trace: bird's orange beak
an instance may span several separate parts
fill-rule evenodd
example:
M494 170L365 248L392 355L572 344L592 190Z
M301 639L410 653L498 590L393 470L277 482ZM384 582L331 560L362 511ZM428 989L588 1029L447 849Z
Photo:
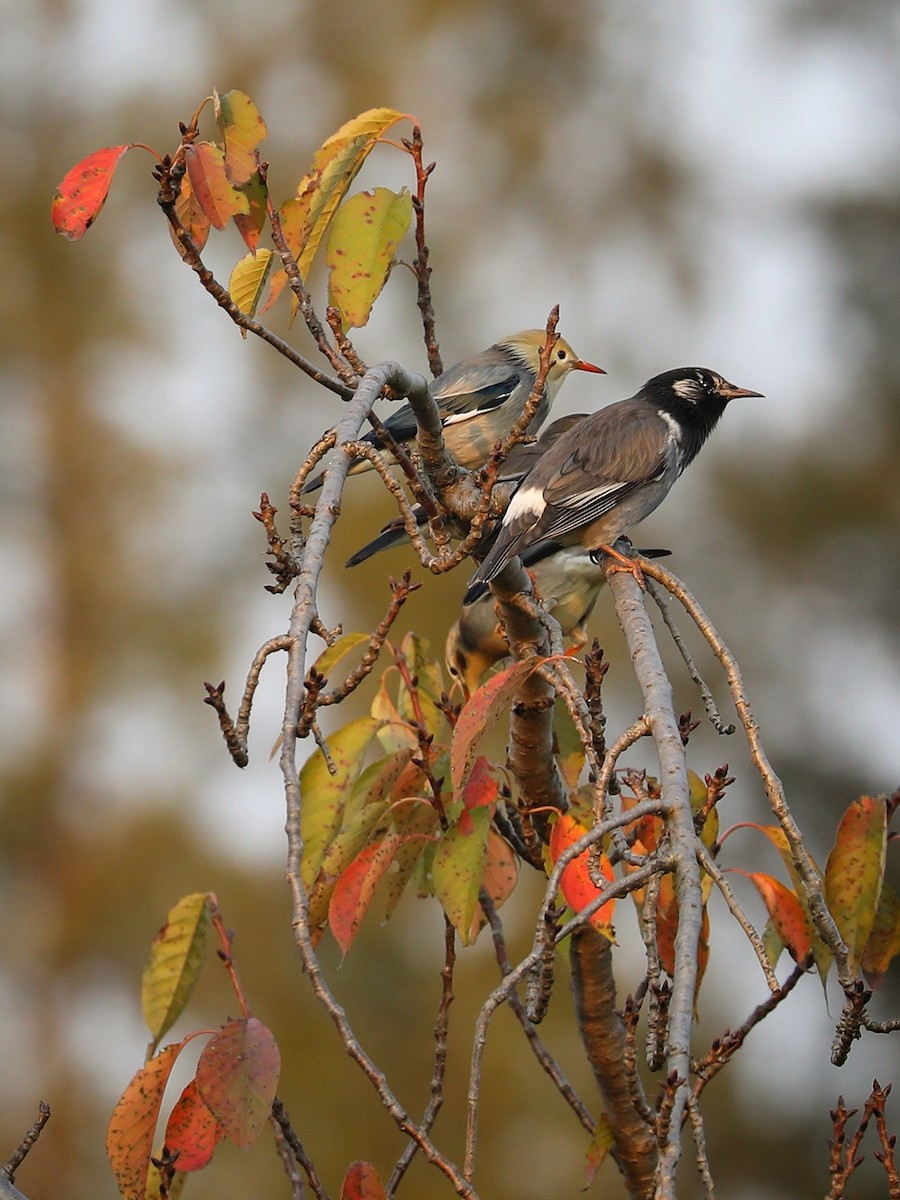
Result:
M577 359L573 365L573 369L581 370L586 372L603 374L607 373L604 369L596 365L581 359Z

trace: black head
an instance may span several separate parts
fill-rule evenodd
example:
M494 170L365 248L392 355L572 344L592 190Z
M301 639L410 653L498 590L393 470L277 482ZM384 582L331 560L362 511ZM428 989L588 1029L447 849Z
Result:
M762 397L761 393L733 385L711 369L693 367L676 369L659 375L646 382L639 395L655 405L680 428L679 442L684 456L684 466L692 460L716 425L730 400L741 397Z

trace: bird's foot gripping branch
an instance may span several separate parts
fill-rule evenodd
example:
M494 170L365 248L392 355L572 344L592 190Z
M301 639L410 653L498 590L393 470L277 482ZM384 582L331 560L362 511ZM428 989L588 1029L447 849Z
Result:
M611 1159L633 1197L674 1197L676 1168L689 1138L705 1192L711 1195L716 1156L704 1118L705 1090L761 1021L793 996L807 973L837 977L845 998L831 1054L840 1063L859 1036L894 1032L900 1021L873 1019L868 1006L900 946L900 902L885 880L889 828L899 797L860 797L845 810L823 871L812 859L765 752L738 664L693 596L658 560L669 551L635 551L619 539L661 504L734 399L759 396L704 368L682 368L653 377L629 399L542 425L563 382L575 372L602 374L558 335L555 309L544 327L504 336L445 370L439 347L425 228L426 186L432 175L414 119L390 108L373 109L351 119L319 147L293 193L276 207L259 151L267 126L249 97L234 90L205 100L166 155L136 143L99 150L71 170L53 199L53 225L68 238L80 238L97 217L122 154L137 147L153 155L156 197L178 254L230 320L287 359L336 406L334 424L302 459L286 503L287 527L264 492L259 511L276 594L294 589L289 624L259 647L233 717L222 684L206 690L235 763L248 763L251 712L262 670L275 655L285 655L285 703L279 739L293 933L308 986L334 1023L336 1042L366 1077L385 1123L405 1137L393 1163L348 1162L342 1195L393 1196L416 1156L424 1157L460 1197L477 1196L476 1152L493 1015L508 1005L532 1054L583 1135L588 1176ZM312 1148L303 1145L275 1093L280 1061L275 1034L250 1014L215 898L200 891L178 902L153 946L143 988L151 1051L113 1113L106 1144L123 1196L168 1195L178 1174L206 1168L223 1139L248 1147L272 1118L291 1185L327 1197ZM377 914L389 918L407 894L440 907L443 929L433 1049L420 1066L429 1100L412 1116L390 1084L396 1064L379 1065L358 1037L319 953L327 938L346 956ZM365 522L350 476L374 470L397 503L398 516L351 558L351 565L409 541L414 562L439 577L472 556L477 562L464 608L447 630L447 676L419 637L400 628L414 583L410 570L385 585L385 614L371 631L345 632L319 590L340 515ZM449 1036L457 954L490 931L498 979L482 1002L470 1039L464 1151L456 1163L434 1129L448 1087L446 1066L463 1032ZM186 1039L160 1049L160 1040L188 1003L211 929L242 1016L211 1033L195 1076L156 1137L166 1082ZM407 253L431 383L391 361L368 367L351 341ZM716 925L734 921L760 989L740 1024L713 1037L696 1026L706 975L734 976L733 950L710 949ZM599 1087L600 1106L579 1096L537 1028L554 996L559 950L565 947L585 1056ZM500 913L525 870L542 880L525 951L513 956ZM744 736L725 764L699 762L690 738L698 724L682 695L694 687L715 731ZM409 159L410 188L349 192L356 174L376 149ZM260 319L284 296L302 320L326 366L318 367ZM248 250L222 285L203 262L207 238L228 225ZM607 579L623 641L602 651L586 629ZM605 699L633 669L641 699L621 729L608 728ZM717 663L717 679L705 682L671 614L677 603ZM841 1101L834 1113L833 1182L847 1181L858 1155L841 1150L849 1116ZM898 1187L880 1087L865 1108L878 1127L888 1187ZM667 675L648 610L656 605L685 669ZM737 780L747 803L772 815L720 828ZM631 937L644 953L636 979L622 976L616 946ZM318 298L307 284L314 260L325 257L328 295ZM342 725L327 711L366 690L363 706ZM757 869L766 846L780 855L780 878ZM570 1187L582 1164L559 1163L560 1187ZM383 420L373 409L381 398L406 401ZM714 696L728 696L735 723L725 723Z

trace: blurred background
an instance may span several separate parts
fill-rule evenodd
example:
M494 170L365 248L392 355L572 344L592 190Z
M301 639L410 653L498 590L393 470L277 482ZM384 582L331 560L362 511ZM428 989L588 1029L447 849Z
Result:
M269 123L270 184L278 200L292 193L315 148L347 118L368 107L389 105L417 116L435 169L426 208L439 336L446 365L561 308L560 331L609 376L572 378L555 412L582 411L633 393L648 376L677 365L706 365L767 398L732 405L714 440L638 540L674 549L672 561L739 658L771 758L818 860L825 860L839 814L852 796L897 786L900 385L900 10L886 0L749 0L619 4L608 0L400 0L173 4L170 0L6 0L0 56L2 164L2 432L0 930L0 1162L12 1152L45 1097L55 1115L17 1181L31 1199L92 1200L117 1194L102 1149L107 1116L145 1051L138 987L149 941L180 894L216 891L255 1013L273 1027L285 1057L281 1094L332 1195L351 1160L368 1157L386 1175L403 1144L309 995L290 936L280 777L268 754L280 726L281 662L268 666L253 716L250 768L240 773L228 759L201 683L226 678L233 702L257 645L286 628L291 598L267 595L261 529L250 515L264 489L283 512L291 479L315 437L338 418L341 404L232 326L177 258L157 208L148 157L127 155L97 226L76 246L52 236L47 212L65 170L94 148L135 140L172 151L178 128L212 87L247 91ZM808 978L709 1089L708 1134L714 1177L729 1198L824 1195L830 1110L840 1094L861 1108L873 1076L890 1079L897 1046L870 1035L840 1071L827 1063L838 998ZM426 1105L442 939L436 907L406 900L385 930L374 913L333 984L367 1046L412 1114ZM497 1200L578 1193L586 1139L502 1013L488 1048L478 1188ZM341 562L392 513L375 479L354 480L329 565L321 612L327 623L371 629L389 600L385 577L408 564L403 551L345 573ZM712 959L701 1002L698 1049L766 997L757 966L714 902ZM440 1147L458 1156L473 1017L497 975L485 937L460 955L446 1106L435 1132ZM397 269L358 344L364 355L426 369L410 274ZM223 1146L213 1167L189 1184L195 1197L289 1194L266 1136L249 1156ZM691 765L702 774L727 761L737 776L722 817L765 822L766 802L740 743L703 730L692 740ZM464 568L416 593L399 623L428 637L438 657L468 574ZM593 627L614 663L607 688L611 730L635 718L636 693L609 603L601 600ZM580 1054L563 965L545 1036L593 1109L599 1106ZM215 965L207 967L195 1005L175 1031L223 1022L234 1004ZM732 837L724 861L779 872L762 838L746 830ZM527 877L507 911L513 954L524 950L537 881ZM412 183L403 156L381 148L357 185ZM641 977L631 911L618 919L622 992ZM209 261L223 281L244 250L232 230L211 239ZM416 1164L406 1194L448 1196L442 1177ZM671 659L679 706L701 708L676 659ZM889 981L873 1012L897 1015L897 985ZM728 718L728 696L707 655L696 649ZM860 1173L856 1195L885 1195L877 1173ZM288 330L282 305L271 323L309 352L305 330ZM687 1150L681 1194L700 1194ZM620 1195L610 1167L593 1191Z

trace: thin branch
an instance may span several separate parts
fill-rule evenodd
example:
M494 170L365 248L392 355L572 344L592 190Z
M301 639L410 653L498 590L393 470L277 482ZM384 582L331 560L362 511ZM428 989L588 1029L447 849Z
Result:
M296 756L297 730L303 702L306 643L316 609L315 599L325 554L340 507L340 498L349 465L347 456L339 453L326 476L309 529L290 622L287 680L280 760L286 801L286 830L288 843L287 876L292 898L294 938L314 994L334 1024L345 1049L371 1083L388 1115L404 1133L415 1141L426 1158L443 1173L460 1196L475 1198L475 1190L461 1175L453 1163L438 1151L425 1131L409 1117L392 1092L386 1078L357 1040L345 1011L330 990L315 951L308 918L308 898L301 876L303 845L301 830L301 797ZM368 371L334 432L334 445L339 449L358 438L361 426L376 397L388 383L426 412L430 404L436 418L436 407L423 378L409 374L395 363L384 363Z
M198 247L180 222L174 209L184 165L173 167L169 158L165 158L154 174L160 184L158 202L168 221L186 263L197 275L203 287L236 325L259 337L314 381L346 400L352 397L353 391L339 380L318 369L290 345L259 322L243 313L234 302L226 288L216 280L212 273L203 263Z
M276 1131L276 1137L281 1152L281 1142L286 1147L296 1163L302 1170L317 1200L331 1200L291 1123L290 1118L280 1098L276 1096L272 1105L272 1118ZM299 1192L296 1188L297 1175L290 1167L283 1152L282 1157L295 1196L302 1197L302 1183Z
M733 735L736 727L732 724L725 725L710 689L701 676L672 617L670 608L660 588L651 580L646 580L647 590L659 608L662 617L693 681L697 687L710 720L717 732L722 735Z
M43 1100L38 1103L38 1115L17 1148L0 1169L7 1177L10 1183L14 1183L15 1175L39 1138L51 1115L50 1106Z
M681 1151L679 1134L682 1114L687 1100L690 1069L690 1051L703 907L699 866L695 851L697 839L693 823L685 756L669 684L640 589L634 577L617 571L608 573L608 582L613 595L618 619L625 636L644 701L644 712L656 747L663 803L678 906L678 923L674 947L674 973L668 1032L668 1077L671 1082L672 1125L661 1144L657 1180L658 1200L674 1200L675 1174Z
M281 635L269 640L257 651L249 670L236 721L232 721L225 706L224 697L225 686L224 681L217 686L204 682L207 695L203 702L213 707L218 716L221 730L231 757L237 766L244 767L249 763L248 740L250 717L253 700L263 666L268 658L274 653L282 651L291 651L293 643L290 635Z
M425 192L428 179L437 165L433 162L425 166L422 157L423 144L420 126L414 125L410 139L401 139L412 156L416 173L416 194L412 201L416 220L416 229L415 233L417 254L412 266L417 284L417 302L422 320L424 341L430 368L434 376L441 375L443 368L435 328L435 317L430 288L430 278L432 270L429 264L429 251L425 238Z
M701 1113L698 1105L694 1097L689 1097L687 1104L687 1110L692 1128L696 1152L696 1161L706 1200L714 1200L715 1191L706 1148L705 1130Z
M456 958L455 929L445 916L445 956L441 972L442 988L434 1032L435 1047L432 1078L430 1088L430 1098L421 1122L422 1129L428 1133L433 1126L443 1102L443 1088L446 1069L449 1025L449 1011L454 998L453 987L454 968ZM388 1197L394 1194L419 1148L411 1139L395 1166L386 1189Z
M546 1048L532 1021L528 1017L517 991L513 988L508 995L507 1003L519 1022L537 1060L550 1078L585 1130L591 1135L595 1131L596 1121L564 1075L559 1065ZM508 975L512 969L507 950L502 924L495 906L486 896L481 896L481 903L491 927L496 959L502 977Z
M725 672L739 718L747 740L752 760L762 780L772 810L784 831L790 846L793 860L804 887L814 925L835 957L840 981L845 988L852 986L853 978L849 971L847 949L826 906L819 876L802 840L802 835L787 805L782 783L771 767L762 745L759 729L747 699L742 676L736 660L696 600L679 580L655 561L642 562L642 571L663 586L680 601L706 639Z
M774 994L780 990L780 985L766 953L762 940L735 896L724 874L715 862L706 845L698 839L696 848L699 861L704 871L712 878L726 902L730 911L740 925L756 955L770 990Z

